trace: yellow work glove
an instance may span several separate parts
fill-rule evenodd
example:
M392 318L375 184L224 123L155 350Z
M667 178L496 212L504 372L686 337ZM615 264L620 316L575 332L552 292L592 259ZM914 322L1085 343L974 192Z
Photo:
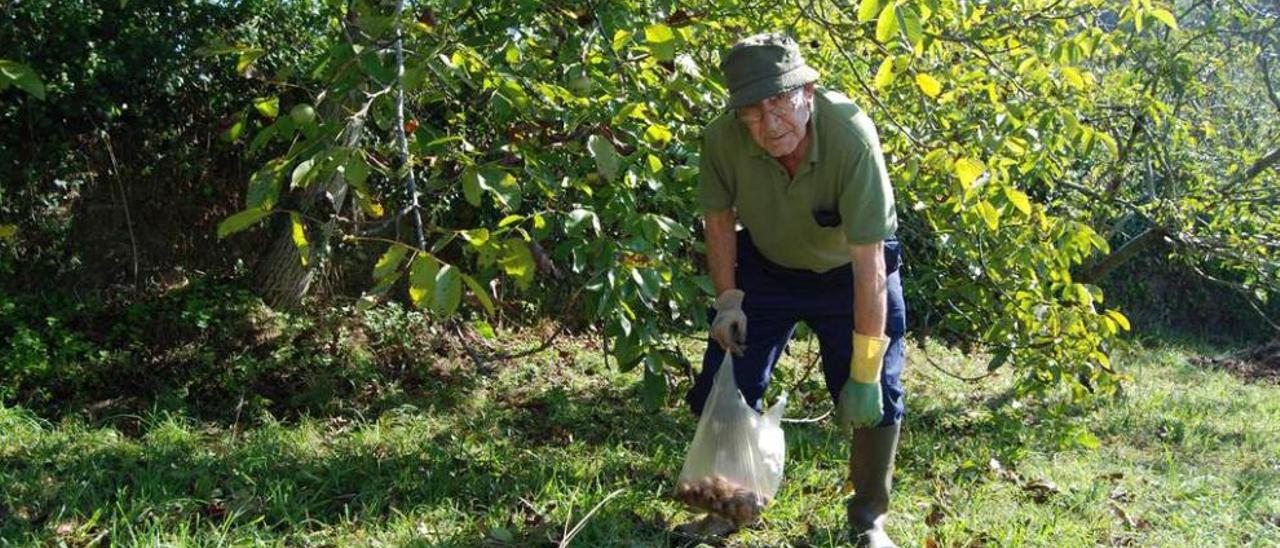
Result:
M837 421L843 428L867 428L877 426L883 418L882 391L880 380L884 357L890 342L888 337L870 337L854 333L850 377L842 389L837 404Z

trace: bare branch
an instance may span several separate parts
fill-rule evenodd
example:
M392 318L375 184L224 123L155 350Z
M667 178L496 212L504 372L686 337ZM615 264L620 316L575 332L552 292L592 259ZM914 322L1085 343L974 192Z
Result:
M1266 88L1268 97L1274 106L1280 111L1280 96L1278 96L1271 80L1268 62L1266 52L1262 52L1258 55L1258 59L1264 84Z

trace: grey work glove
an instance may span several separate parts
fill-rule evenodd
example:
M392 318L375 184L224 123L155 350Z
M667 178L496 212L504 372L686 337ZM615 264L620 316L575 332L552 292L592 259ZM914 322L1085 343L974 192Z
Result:
M737 356L741 356L743 352L747 329L747 319L745 314L742 310L742 303L746 294L741 290L737 289L731 289L725 291L717 297L714 305L717 312L712 322L710 333L712 339L716 340L725 350Z

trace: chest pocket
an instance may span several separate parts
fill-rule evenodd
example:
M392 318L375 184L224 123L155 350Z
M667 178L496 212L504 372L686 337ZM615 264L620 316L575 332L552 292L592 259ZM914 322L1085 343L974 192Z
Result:
M843 220L840 215L838 198L836 185L832 185L828 188L815 188L809 198L811 213L814 221L819 227L828 228L836 228L841 226ZM812 185L817 181L807 181Z

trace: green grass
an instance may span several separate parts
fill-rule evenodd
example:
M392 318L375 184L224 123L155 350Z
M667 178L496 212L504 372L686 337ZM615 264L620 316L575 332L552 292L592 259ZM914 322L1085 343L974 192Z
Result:
M667 409L644 410L635 373L618 374L580 341L567 341L559 351L496 366L497 374L481 374L467 361L437 363L422 389L399 400L412 402L367 417L354 413L304 416L281 423L263 413L226 420L187 416L170 411L89 419L70 413L52 424L21 408L0 408L0 544L245 545L550 545L610 495L574 538L574 545L667 546L671 527L692 517L667 498L695 423L678 402L684 386L674 386ZM964 383L941 374L913 347L907 373L908 411L900 452L890 531L904 546L1030 545L1267 546L1280 544L1280 387L1253 385L1187 364L1187 350L1165 348L1126 352L1114 361L1136 378L1119 397L1085 405L1013 400L1008 374L983 383ZM736 545L842 545L846 441L828 422L788 425L788 472L782 489L761 525L731 537ZM817 415L826 410L825 392L809 382L787 415ZM945 369L968 370L964 357L932 347L929 354ZM802 359L787 357L778 385L798 377Z

